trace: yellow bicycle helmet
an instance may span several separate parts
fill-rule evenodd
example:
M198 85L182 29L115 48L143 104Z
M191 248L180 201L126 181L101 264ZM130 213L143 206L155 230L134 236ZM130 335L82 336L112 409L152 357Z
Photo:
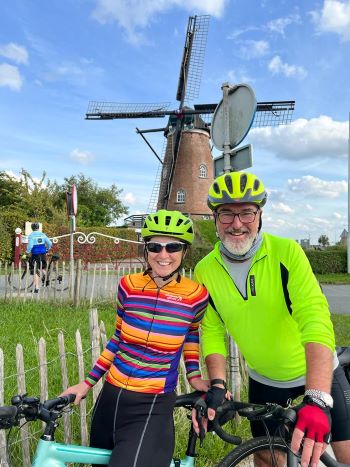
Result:
M218 176L209 188L208 199L207 203L210 209L216 210L219 205L237 203L253 203L262 208L265 204L267 199L267 195L263 183L253 174L246 172L231 172Z
M143 226L141 232L142 237L146 240L154 236L158 235L174 237L188 244L192 244L194 239L194 232L192 220L180 212L178 211L159 210L155 213L149 214L146 218Z

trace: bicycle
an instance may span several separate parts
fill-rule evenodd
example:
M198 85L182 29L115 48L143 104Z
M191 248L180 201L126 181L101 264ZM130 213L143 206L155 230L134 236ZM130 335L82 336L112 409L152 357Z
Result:
M298 407L290 407L284 408L276 404L267 404L261 405L232 400L227 400L218 408L215 419L208 424L208 431L215 432L224 442L239 445L231 451L218 463L216 467L233 467L237 465L255 465L253 458L254 453L267 453L271 458L271 465L275 466L280 465L280 460L289 467L297 467L300 461L300 457L292 453L288 445L289 438L296 420L296 411ZM0 407L0 429L10 428L19 424L22 419L29 421L42 420L46 425L34 455L32 467L64 467L66 462L74 462L88 464L107 465L110 455L109 450L59 443L55 441L55 431L58 426L58 421L62 416L68 405L74 401L75 395L71 395L50 400L42 403L36 398L16 396L12 399L12 406ZM240 437L230 433L222 427L234 418L236 413L250 420L263 420L274 417L281 423L281 431L278 437L268 436L251 439L243 442ZM188 437L187 448L185 458L173 460L169 467L195 467L197 435L194 431L191 422ZM191 393L177 396L175 407L184 407L190 411L202 401L202 393L196 391ZM350 368L350 347L338 347L337 351L340 364L348 376ZM326 451L320 458L326 467L348 467L350 465L338 463ZM284 429L284 425L289 426L289 430ZM199 437L202 444L203 437Z
M0 407L0 429L8 429L18 425L23 418L28 422L40 420L45 423L44 431L37 445L32 462L32 467L63 467L68 463L107 465L111 454L109 450L57 442L55 440L55 432L59 424L58 421L71 403L74 402L75 396L71 395L48 400L42 404L38 398L17 395L13 397L11 406ZM169 467L195 467L196 449L196 444L198 437L194 431L191 423L188 435L187 451L183 459L174 458ZM175 407L183 407L191 411L199 397L203 394L196 391L191 393L177 396ZM224 423L234 416L231 410L226 410L226 419L218 417L209 427L209 431L218 431L222 436L226 436L219 423ZM240 443L241 439L235 436L230 436L230 442Z
M297 411L300 406L290 407L284 408L277 404L268 403L264 405L252 404L239 402L231 400L224 403L217 411L218 416L228 410L237 410L238 414L245 417L249 420L256 420L263 421L269 419L277 420L280 424L279 437L267 436L254 438L244 442L227 454L225 458L219 463L217 467L233 467L239 465L246 467L258 465L254 461L254 454L264 454L265 459L268 459L269 465L276 466L281 465L281 462L289 467L295 467L300 465L300 456L293 453L290 449L289 445L297 417ZM350 384L350 347L337 347L337 353L339 361ZM321 457L322 463L327 467L349 467L350 464L339 463L326 451ZM230 442L230 436L225 436L225 441ZM219 430L218 435L222 437Z
M52 254L48 262L46 272L39 269L35 272L38 276L40 274L42 287L49 287L53 288L57 291L63 291L68 290L69 284L69 271L68 266L59 268L58 261L60 258L59 254ZM18 271L12 270L8 276L8 283L15 291L31 291L33 286L33 277L28 259L22 259Z

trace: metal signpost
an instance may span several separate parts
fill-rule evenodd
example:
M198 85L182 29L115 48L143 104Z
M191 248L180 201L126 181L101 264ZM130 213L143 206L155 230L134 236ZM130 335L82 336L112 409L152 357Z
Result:
M71 288L70 286L71 293L73 293L74 279L74 235L76 228L76 217L78 204L77 195L77 189L75 184L73 184L70 192L66 192L67 213L70 221L70 270Z
M214 146L219 150L224 152L221 157L214 159L214 171L216 176L222 173L233 171L242 170L252 166L252 149L251 145L247 145L241 148L235 149L244 139L252 125L257 107L257 103L254 91L249 85L245 84L231 85L226 82L222 84L223 98L216 108L213 117L211 127L211 136Z

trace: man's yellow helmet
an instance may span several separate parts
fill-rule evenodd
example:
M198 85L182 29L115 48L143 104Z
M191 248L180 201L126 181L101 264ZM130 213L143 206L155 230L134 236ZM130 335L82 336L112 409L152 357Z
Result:
M231 172L218 176L213 182L209 189L208 198L208 205L211 210L216 210L219 205L226 204L249 203L253 203L261 207L265 205L267 198L267 194L264 186L261 180L253 174L246 172Z

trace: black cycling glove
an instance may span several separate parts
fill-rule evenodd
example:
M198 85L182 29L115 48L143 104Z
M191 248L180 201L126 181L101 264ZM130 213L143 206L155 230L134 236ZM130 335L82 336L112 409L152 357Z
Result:
M207 392L206 395L205 400L208 408L212 408L216 411L219 406L221 405L224 399L226 393L226 389L224 388L220 388L216 386L211 386Z

